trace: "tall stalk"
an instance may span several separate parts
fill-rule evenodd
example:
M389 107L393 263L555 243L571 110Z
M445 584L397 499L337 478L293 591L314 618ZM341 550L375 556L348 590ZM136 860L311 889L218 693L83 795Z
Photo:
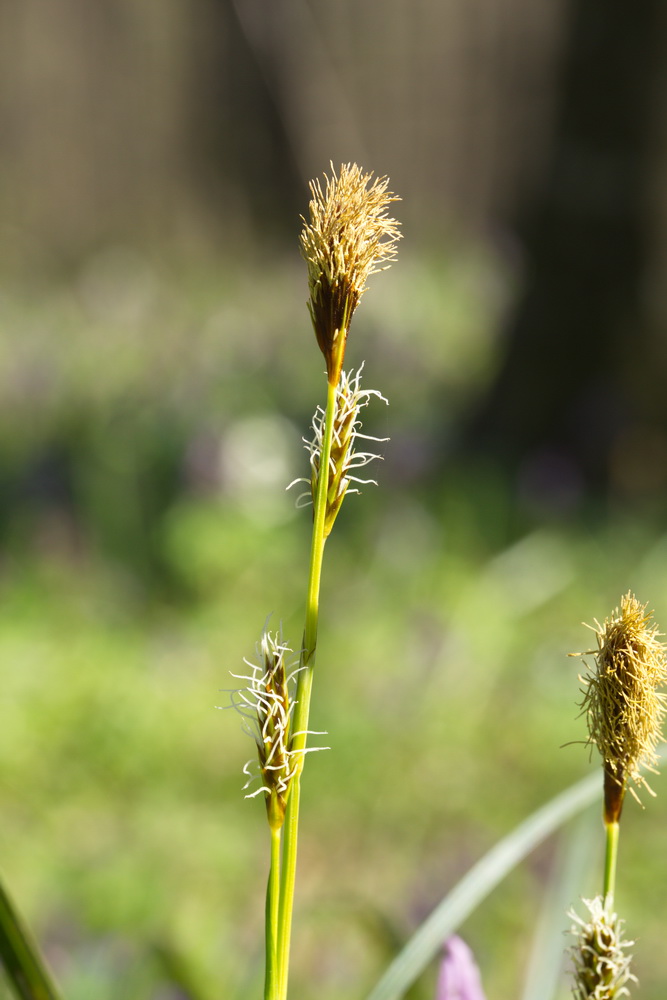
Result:
M263 632L255 661L245 661L251 673L235 676L248 683L232 695L232 703L244 717L257 745L260 785L249 797L264 793L271 836L271 857L266 900L266 957L264 1000L286 1000L296 871L302 771L308 747L310 705L317 646L321 576L325 544L347 491L356 493L358 484L372 481L359 479L356 472L377 456L356 448L357 438L373 439L361 434L359 413L373 395L382 398L376 390L361 390L361 371L345 373L343 365L351 318L366 289L368 276L389 266L399 237L398 223L387 215L387 206L397 198L387 191L388 178L375 179L350 163L322 183L312 181L308 223L305 219L299 243L308 269L309 300L308 306L316 338L326 362L327 392L325 408L318 407L313 420L314 439L308 444L311 472L303 498L314 504L303 639L297 663L291 668L284 663L288 649L279 633ZM291 698L293 681L297 690Z
M276 1000L280 996L279 987L280 969L278 947L279 910L280 896L280 873L281 829L270 829L271 843L270 865L267 888L265 923L265 1000Z
M284 1000L287 996L292 916L295 886L301 782L307 740L313 673L315 664L319 615L319 598L324 549L326 540L325 530L328 476L319 475L314 503L314 512L306 606L306 614L292 725L291 749L298 761L291 784L284 827L281 864L278 945L279 990L276 1000ZM329 469L336 396L336 386L328 384L323 441L319 469Z
M605 860L603 890L603 898L608 909L613 909L613 905L616 882L616 876L618 852L618 847L620 826L618 822L605 823Z

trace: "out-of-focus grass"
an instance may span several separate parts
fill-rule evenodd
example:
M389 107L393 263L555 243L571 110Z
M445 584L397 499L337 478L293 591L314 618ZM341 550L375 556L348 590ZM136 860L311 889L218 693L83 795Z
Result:
M95 255L67 280L7 282L0 296L0 544L22 557L26 547L70 543L65 526L41 515L56 508L73 513L84 542L152 589L167 573L160 533L165 514L180 495L219 487L269 516L278 514L276 465L297 476L302 468L300 439L321 396L322 362L307 315L304 265L295 254L287 260L207 261L186 268L118 247ZM494 269L478 255L459 255L458 259L420 262L405 255L401 269L375 279L378 285L365 299L350 340L349 363L357 366L366 358L366 384L380 386L391 401L391 411L368 415L368 425L394 437L394 477L419 476L437 460L437 448L476 384L489 375L491 330L505 297Z
M99 257L68 284L5 294L0 436L5 480L3 561L0 567L0 792L0 870L46 946L70 1000L175 999L177 978L199 984L202 999L259 997L268 836L261 801L243 801L241 767L254 751L233 712L217 712L270 612L296 646L302 629L310 514L296 511L282 487L307 466L299 441L322 390L322 362L307 322L302 267L296 262L242 276L232 270L159 273L143 259L121 252ZM490 476L437 478L436 448L492 366L490 329L503 295L480 263L421 265L407 258L366 297L350 341L350 360L367 359L367 385L382 389L392 405L368 410L367 430L391 438L378 488L347 500L327 549L312 723L332 750L309 757L305 779L293 970L294 997L361 998L387 959L389 943L406 935L478 856L529 812L589 769L586 748L560 745L586 734L577 712L577 663L565 654L590 642L579 621L605 617L629 586L667 622L667 541L638 523L608 513L594 525L518 520L510 533L504 489ZM618 902L637 946L637 970L646 1000L663 998L661 887L667 877L662 841L667 795L656 778L658 797L643 813L629 801L621 844ZM509 879L464 929L482 966L489 997L518 996L540 898L551 871L552 851L548 846ZM598 870L581 893L598 891Z
M244 655L250 652L266 612L283 610L287 635L298 636L304 534L297 521L281 527L278 538L243 519L190 503L174 515L173 534L190 530L209 555L201 583L207 595L185 613L164 607L138 620L95 565L80 565L75 573L45 564L5 585L0 613L3 694L0 710L3 822L0 832L1 869L41 935L71 997L83 997L94 980L96 996L155 997L161 974L154 947L177 948L206 987L205 996L256 996L261 957L262 912L267 843L262 803L243 801L241 767L253 751L234 714L216 712ZM587 644L579 618L606 614L628 583L665 615L667 596L661 565L665 547L626 525L588 535L543 530L490 558L471 545L464 526L441 523L406 495L399 509L405 536L397 543L397 510L377 508L365 532L331 540L313 724L326 732L331 750L308 759L294 967L295 995L309 995L313 981L322 998L360 996L383 960L382 920L408 931L470 863L526 814L588 769L585 748L559 746L584 734L583 720L576 721L577 665L565 653ZM659 796L643 813L629 801L621 849L619 903L640 939L637 959L645 997L660 996L659 949L652 949L662 926L660 886L667 875L661 841L666 806L660 778L655 781ZM485 972L489 995L516 995L540 895L549 876L551 851L544 849L502 887L466 928ZM216 552L225 571L212 580ZM596 877L580 891L594 892Z

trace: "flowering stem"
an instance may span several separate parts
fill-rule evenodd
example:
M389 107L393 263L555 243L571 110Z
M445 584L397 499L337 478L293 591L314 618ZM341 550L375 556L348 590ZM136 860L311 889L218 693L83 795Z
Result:
M296 755L296 769L291 783L285 820L280 877L280 899L278 919L278 953L279 985L276 1000L285 1000L287 993L291 928L296 869L300 796L300 782L306 748L311 691L318 630L320 582L325 541L325 523L327 504L328 473L331 450L336 398L336 385L328 382L324 430L314 506L314 514L306 608L306 617L292 724L291 752Z
M265 1000L275 1000L279 997L278 988L278 976L279 970L277 960L278 930L279 897L280 891L280 864L281 832L280 828L271 827L271 847L270 868L267 887L266 908L266 956L265 987L264 996Z
M615 889L619 833L620 827L618 822L605 822L606 841L604 879L603 898L608 909L613 908L613 900Z

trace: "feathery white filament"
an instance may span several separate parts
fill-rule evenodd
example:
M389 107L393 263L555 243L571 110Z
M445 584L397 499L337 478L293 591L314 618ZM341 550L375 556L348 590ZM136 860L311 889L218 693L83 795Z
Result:
M363 362L358 371L347 373L343 371L336 392L336 407L333 426L332 450L329 462L329 472L332 480L339 475L338 499L346 493L360 493L358 489L349 487L352 482L361 485L378 484L372 479L363 479L351 473L362 468L381 456L369 451L355 450L356 442L362 440L383 443L389 438L379 438L361 433L360 411L375 397L388 403L379 391L372 389L361 389L361 375L364 367ZM297 483L305 483L309 488L297 497L296 506L303 507L312 503L318 477L324 436L325 411L318 405L312 421L313 436L309 439L303 437L304 445L309 454L312 478L299 477L289 484L288 489Z

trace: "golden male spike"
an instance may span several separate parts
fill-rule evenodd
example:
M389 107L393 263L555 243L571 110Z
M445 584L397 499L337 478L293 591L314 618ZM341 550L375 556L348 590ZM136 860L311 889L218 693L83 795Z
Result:
M385 269L396 256L396 245L401 236L398 222L386 214L389 203L400 199L388 191L388 177L373 179L373 173L365 173L355 164L343 164L337 176L332 164L332 178L325 177L324 189L318 179L310 182L309 222L305 220L300 239L301 252L307 264L310 296L308 305L317 340L326 361L328 381L332 385L337 385L342 369L346 343L352 316L365 290L368 277L377 271Z
M628 778L651 791L641 771L642 767L655 771L658 760L657 747L662 738L661 730L665 711L665 696L657 690L667 682L667 664L664 645L658 638L659 630L652 622L652 616L631 592L622 597L620 608L601 626L596 622L597 649L593 652L596 668L583 678L586 688L581 706L588 718L589 742L596 745L603 759L605 776L605 822L618 822Z

